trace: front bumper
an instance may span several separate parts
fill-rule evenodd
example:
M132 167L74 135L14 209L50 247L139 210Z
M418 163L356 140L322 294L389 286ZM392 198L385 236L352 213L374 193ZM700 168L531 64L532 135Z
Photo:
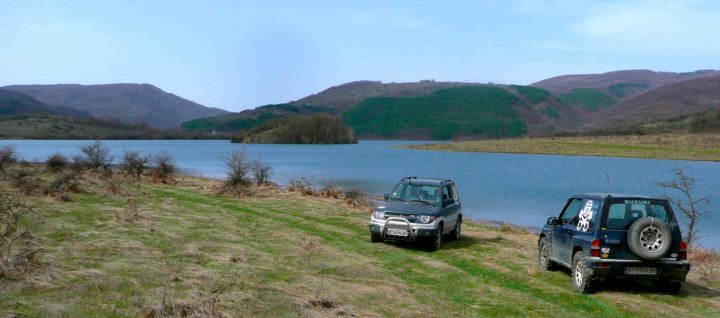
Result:
M598 277L605 277L652 280L668 280L672 282L684 282L691 266L687 260L666 260L648 261L632 260L604 259L597 257L586 257L585 262L592 275ZM648 267L657 268L657 275L627 275L625 269L629 267Z
M437 230L437 221L428 224L416 223L412 223L403 218L397 217L391 217L387 219L377 219L373 217L369 224L369 231L380 235L384 240L392 240L413 241L430 238L434 236ZM404 230L408 232L408 236L396 236L387 234L387 229L393 229Z

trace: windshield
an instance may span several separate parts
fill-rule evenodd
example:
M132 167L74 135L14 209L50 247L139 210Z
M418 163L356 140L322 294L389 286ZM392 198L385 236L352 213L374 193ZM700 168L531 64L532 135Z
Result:
M671 217L668 211L666 202L661 200L640 200L620 199L610 200L607 216L606 227L609 230L627 230L635 220L648 216L658 218L667 224Z
M435 186L406 184L398 183L389 197L392 200L398 200L412 202L421 202L434 205L439 205L441 201L442 195L441 187Z

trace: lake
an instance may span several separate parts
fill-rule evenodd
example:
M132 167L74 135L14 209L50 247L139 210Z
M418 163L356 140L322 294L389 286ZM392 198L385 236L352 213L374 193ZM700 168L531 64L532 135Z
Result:
M462 200L464 213L474 219L496 220L526 226L541 227L549 216L556 216L570 194L588 192L605 192L639 194L655 196L666 194L665 190L651 186L653 181L671 181L674 177L672 169L681 168L690 176L696 177L695 196L709 198L711 203L702 207L708 214L697 224L701 246L720 249L720 233L716 232L720 224L720 163L664 160L574 156L444 152L400 149L393 146L422 143L417 141L363 141L354 145L269 145L235 144L221 140L162 140L134 141L103 141L110 147L116 163L126 149L146 154L170 153L183 173L221 179L226 171L221 158L235 150L243 150L250 159L259 159L274 167L273 181L284 185L293 178L306 177L317 186L330 182L346 188L356 188L375 195L389 192L398 180L407 176L435 177L455 180ZM33 161L44 161L49 155L59 152L69 157L80 154L78 147L89 141L1 140L0 145L14 144L21 158Z

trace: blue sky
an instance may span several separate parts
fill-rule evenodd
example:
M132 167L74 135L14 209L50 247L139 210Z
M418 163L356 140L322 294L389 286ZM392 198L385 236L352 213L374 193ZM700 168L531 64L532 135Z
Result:
M677 72L719 68L720 48L720 1L334 1L60 1L0 0L0 85L73 83L88 84L117 83L151 83L167 91L205 105L235 111L272 103L288 102L342 83L358 80L379 80L386 83L424 80L528 84L556 75L604 72L625 69L646 69Z

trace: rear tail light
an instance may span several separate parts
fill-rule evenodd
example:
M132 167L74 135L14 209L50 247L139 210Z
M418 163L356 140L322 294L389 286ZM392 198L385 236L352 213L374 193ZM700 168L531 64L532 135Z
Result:
M679 245L679 249L678 258L680 260L687 260L687 245L684 241L680 241L678 245Z
M594 257L600 257L600 240L596 240L598 239L591 241L591 256Z

